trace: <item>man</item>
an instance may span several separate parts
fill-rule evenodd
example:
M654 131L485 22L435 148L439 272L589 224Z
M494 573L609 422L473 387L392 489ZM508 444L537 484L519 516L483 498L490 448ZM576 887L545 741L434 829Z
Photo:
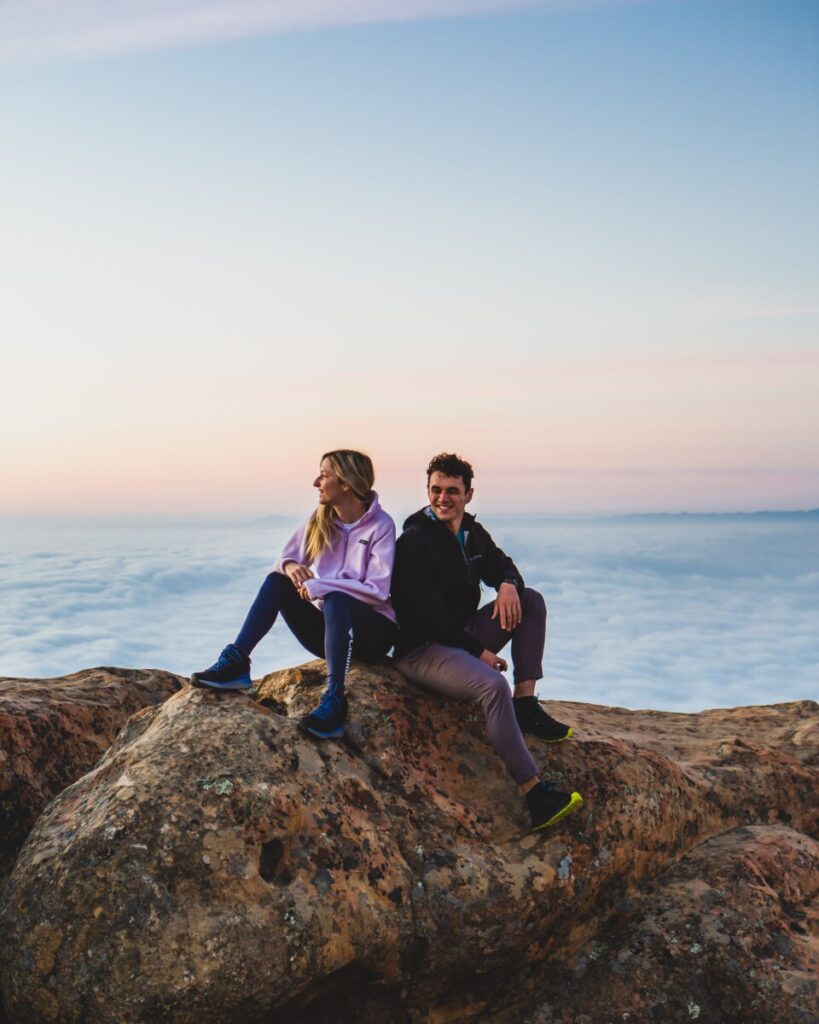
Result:
M524 741L522 731L554 743L570 738L573 730L545 714L534 695L536 679L542 678L542 659L545 641L546 607L540 594L526 587L515 565L465 507L472 499L473 466L456 455L444 453L433 458L427 469L429 505L408 518L397 544L391 596L400 627L395 654L398 669L413 682L447 696L479 702L485 711L490 741L524 794L535 831L549 826L583 805L580 793L562 793L540 778L539 770ZM497 654L511 639L515 683L513 699L503 674L508 664ZM497 600L479 609L482 582L497 590Z

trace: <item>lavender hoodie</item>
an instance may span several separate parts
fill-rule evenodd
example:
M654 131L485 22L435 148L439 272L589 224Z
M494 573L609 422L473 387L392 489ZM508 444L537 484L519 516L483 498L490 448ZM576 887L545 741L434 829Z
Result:
M373 490L369 508L350 530L337 529L329 546L318 556L313 566L319 578L308 579L305 585L311 598L319 601L331 591L341 591L371 606L376 611L395 622L396 616L389 602L390 585L394 561L396 532L393 520L380 506L377 495ZM306 523L288 541L272 571L282 573L286 564L291 561L311 566L305 551Z

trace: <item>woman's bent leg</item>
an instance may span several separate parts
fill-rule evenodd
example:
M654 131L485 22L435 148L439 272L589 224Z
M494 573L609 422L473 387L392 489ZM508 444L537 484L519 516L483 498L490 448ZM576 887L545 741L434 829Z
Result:
M350 604L346 596L337 592L331 592L323 601L324 650L328 671L328 684L319 704L313 711L301 719L299 725L302 730L322 739L343 737L348 707L345 692L346 675L352 656L354 634Z
M332 591L323 600L324 625L324 650L328 668L328 684L319 706L301 721L301 727L314 735L324 738L342 736L347 713L346 678L352 657L360 657L369 660L383 656L394 641L395 625L362 602L339 591Z
M325 631L324 645L328 676L328 691L341 695L344 691L346 678L353 652L354 634L351 606L351 599L336 590L325 597L323 607Z
M324 600L325 635L324 639L325 655L328 665L328 679L331 685L344 687L351 658L372 661L384 656L394 643L396 627L391 621L361 601L339 591L332 591Z
M397 624L362 601L352 599L351 612L354 635L353 658L366 662L376 661L384 657L393 647L397 634Z
M272 572L267 576L247 616L244 624L235 642L227 645L222 651L215 663L205 670L191 674L192 686L220 689L246 689L253 685L250 676L250 654L258 642L271 628L282 606L290 602L291 597L287 590L288 586L296 597L295 590L287 577Z
M274 572L269 574L262 585L257 596L235 641L236 646L249 655L274 624L280 611L294 634L307 649L318 656L323 656L321 641L323 630L322 615L311 603L300 598L293 583L286 575Z

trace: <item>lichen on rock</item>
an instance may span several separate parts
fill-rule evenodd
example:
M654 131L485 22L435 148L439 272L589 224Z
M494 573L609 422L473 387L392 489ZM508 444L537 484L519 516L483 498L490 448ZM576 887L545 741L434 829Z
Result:
M481 712L415 689L389 665L353 666L349 678L350 722L343 743L320 743L299 733L296 722L324 685L323 662L267 676L249 695L185 689L128 723L100 763L55 799L33 828L0 903L1 980L11 1024L132 1024L157 1021L265 1024L364 1020L405 1024L437 1021L519 1023L527 1013L555 1014L543 1001L550 979L584 961L588 976L617 952L625 966L638 954L618 943L611 922L628 919L629 900L706 843L743 826L774 825L795 833L815 831L817 773L807 737L817 708L809 703L678 716L574 704L550 705L550 712L575 725L575 738L556 747L531 740L532 749L556 784L582 790L584 811L542 835L529 833L523 801L488 742ZM684 957L715 948L706 931L682 928ZM743 747L724 748L724 737L742 731ZM694 990L691 1005L708 1006Z
M164 671L96 668L53 679L41 680L0 678L0 856L0 888L4 884L25 839L38 816L51 799L93 767L110 745L130 716L142 709L162 702L184 685L178 677Z

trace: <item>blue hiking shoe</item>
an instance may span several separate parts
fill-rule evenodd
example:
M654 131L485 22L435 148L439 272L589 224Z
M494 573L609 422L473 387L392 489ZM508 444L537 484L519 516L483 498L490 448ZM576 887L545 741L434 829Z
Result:
M229 644L224 648L216 662L207 669L201 672L193 673L190 678L191 685L195 687L225 690L237 690L250 688L252 684L249 672L250 666L250 657L234 644Z
M299 728L305 732L322 739L339 738L345 734L344 723L347 717L348 703L343 693L339 694L328 689L323 695L318 707L309 714L302 717L299 723Z

